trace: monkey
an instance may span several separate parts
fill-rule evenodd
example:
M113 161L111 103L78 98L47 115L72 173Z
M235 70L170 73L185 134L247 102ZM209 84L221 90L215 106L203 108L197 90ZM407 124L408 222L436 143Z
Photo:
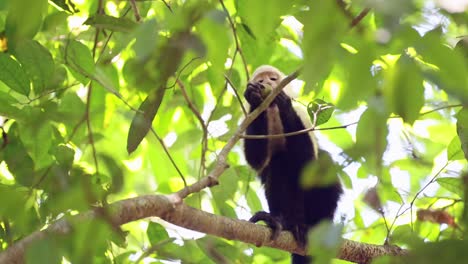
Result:
M262 211L257 212L248 220L252 222L264 221L272 230L272 239L276 239L282 230L290 230L299 246L305 246L308 230L323 219L332 219L341 193L341 187L338 182L334 185L307 189L302 188L300 184L300 176L304 167L318 158L319 147L312 132L285 137L260 139L244 139L244 153L247 163L257 172L264 187L265 194L269 209L269 213ZM312 126L311 122L304 110L292 103L292 89L288 84L268 107L246 129L245 135L268 135L281 134L298 131ZM285 75L273 66L263 65L256 69L248 83L244 95L249 107L249 113L256 109L263 101L271 90L270 86L274 88L281 82ZM292 264L309 263L312 258L292 253Z

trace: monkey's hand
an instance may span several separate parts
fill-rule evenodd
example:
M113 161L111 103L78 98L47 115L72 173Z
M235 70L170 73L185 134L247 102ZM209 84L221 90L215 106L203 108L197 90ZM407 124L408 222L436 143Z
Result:
M264 88L261 84L253 83L248 83L246 91L244 92L244 96L253 109L257 107L262 103L263 99L262 95L262 91Z
M275 240L279 235L283 229L282 225L279 219L264 211L258 211L248 220L253 223L257 223L259 221L263 221L272 229L271 240Z
M292 106L292 102L290 97L283 91L281 91L281 93L274 99L273 103L277 105L281 112L282 109L288 108Z

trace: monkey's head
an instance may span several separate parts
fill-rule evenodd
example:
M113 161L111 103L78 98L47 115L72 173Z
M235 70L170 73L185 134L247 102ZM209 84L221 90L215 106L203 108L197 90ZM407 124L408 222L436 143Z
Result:
M255 83L265 85L269 85L273 87L276 87L281 81L284 77L284 74L274 67L272 66L266 65L262 65L255 70L249 82L251 83Z
M268 85L274 88L285 78L285 75L275 67L268 65L262 65L257 68L252 75L248 83L259 84L266 86ZM292 89L290 85L288 85L282 89L286 94L292 98L295 98L296 96Z

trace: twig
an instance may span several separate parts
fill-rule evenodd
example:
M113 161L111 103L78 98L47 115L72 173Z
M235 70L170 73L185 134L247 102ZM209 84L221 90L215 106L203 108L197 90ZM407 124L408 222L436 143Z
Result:
M231 86L240 105L244 114L244 116L247 116L247 112L243 104L239 94L238 93L237 89L233 83L232 82L226 74L225 76L224 76L227 83Z
M357 16L351 21L350 26L352 28L359 24L364 17L370 12L371 8L366 8L364 9L360 12L358 16Z
M202 128L203 133L202 140L201 158L200 165L200 176L205 172L206 168L206 163L205 165L207 148L208 136L208 130L204 120L203 119L200 113L188 96L186 91L185 86L178 78L176 81L180 88L183 96L186 101L188 106L199 122Z
M420 113L419 115L421 116L432 113L433 112L435 112L440 110L449 109L447 108L461 107L464 105L460 104L455 104L453 105L449 105L443 106L429 110L425 112Z
M171 7L165 0L161 0L169 10L172 14L173 12L173 11Z
M162 147L164 151L168 157L173 166L176 170L181 178L184 184L184 187L188 186L187 185L186 179L175 162L166 146L164 142L159 136L153 128L152 126L150 129L153 134L156 138Z
M247 63L240 45L240 41L239 41L236 28L234 23L225 5L223 0L219 0L220 3L227 16L227 17L232 29L235 41L236 49L239 53L243 62L245 73L248 81L250 79L248 70Z
M264 135L242 135L241 137L245 139L259 139L276 138L280 138L285 137L294 136L307 133L309 132L321 130L321 131L326 130L330 130L346 128L350 126L358 124L358 121L352 123L340 126L331 127L323 128L317 128L313 126L309 128L304 129L292 132L280 134Z
M135 19L138 23L141 19L141 15L140 17L139 11L136 4L135 0L130 0L131 5L134 12Z

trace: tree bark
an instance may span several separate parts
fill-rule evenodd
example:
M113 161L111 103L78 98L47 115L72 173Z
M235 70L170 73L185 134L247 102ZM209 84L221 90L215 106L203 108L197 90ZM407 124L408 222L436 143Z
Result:
M147 195L115 202L106 208L113 225L120 225L149 217L158 217L173 224L196 231L228 239L241 241L259 246L265 246L305 255L305 250L297 245L290 232L283 231L275 241L270 240L271 233L269 228L261 225L254 224L244 220L233 219L216 215L190 207L183 203L180 198L175 195ZM23 263L25 252L30 244L43 238L50 234L67 235L72 229L71 222L79 224L85 221L90 221L100 216L96 209L65 219L61 219L49 225L46 229L32 233L0 253L0 263ZM345 240L337 257L341 259L359 263L369 263L373 258L385 255L406 255L407 251L395 246L381 246L368 244Z

